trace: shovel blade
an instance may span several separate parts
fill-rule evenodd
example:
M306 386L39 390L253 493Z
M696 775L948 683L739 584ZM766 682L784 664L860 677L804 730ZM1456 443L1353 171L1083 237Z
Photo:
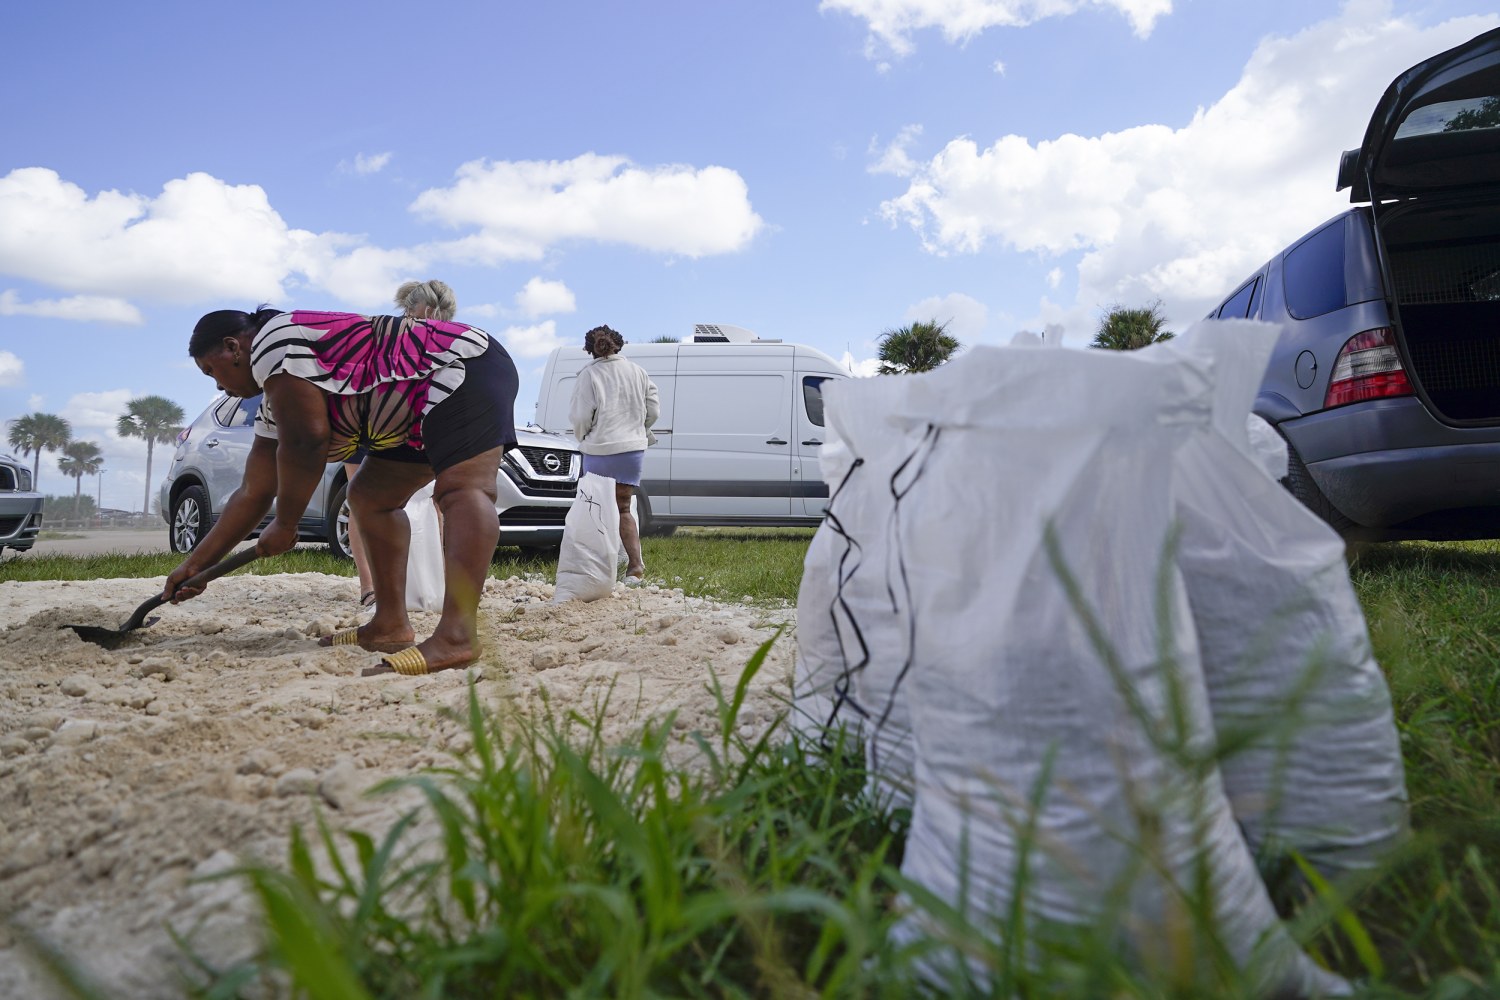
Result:
M72 629L82 640L95 644L107 649L116 649L136 630L132 628L114 629L95 626L79 625L66 626ZM156 617L151 617L142 622L140 627L147 627L160 620Z

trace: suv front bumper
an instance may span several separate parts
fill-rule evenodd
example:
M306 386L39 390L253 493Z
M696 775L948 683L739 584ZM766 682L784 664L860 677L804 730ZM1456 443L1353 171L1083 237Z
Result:
M43 497L36 495L0 495L0 550L10 547L22 552L32 548L41 529Z

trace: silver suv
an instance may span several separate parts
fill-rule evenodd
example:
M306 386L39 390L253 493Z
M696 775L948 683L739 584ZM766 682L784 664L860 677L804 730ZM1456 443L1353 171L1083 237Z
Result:
M41 529L43 496L33 490L33 471L11 455L0 453L0 555L8 547L22 552L32 548Z
M1288 486L1297 497L1347 537L1358 540L1500 538L1500 184L1500 29L1421 62L1396 78L1378 102L1360 148L1343 154L1337 182L1356 205L1289 246L1241 284L1211 316L1260 318L1284 329L1260 387L1254 410L1277 427L1290 446Z
M240 486L253 435L253 422L262 397L239 398L221 394L196 420L178 435L175 455L160 489L161 509L168 524L171 548L181 554L192 550L222 512L228 496ZM561 541L565 517L575 497L582 459L572 438L529 427L518 429L519 443L505 453L497 480L497 510L501 531L499 544L541 549L556 547ZM302 540L327 542L334 554L349 558L347 480L342 463L329 464L299 524Z

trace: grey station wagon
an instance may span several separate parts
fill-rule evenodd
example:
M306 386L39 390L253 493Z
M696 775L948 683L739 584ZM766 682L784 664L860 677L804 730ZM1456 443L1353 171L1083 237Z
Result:
M174 457L160 489L161 509L169 527L169 541L174 552L191 552L221 513L228 496L240 486L253 438L253 421L262 397L243 399L221 394L178 437ZM582 460L573 439L531 428L517 428L518 444L506 451L497 480L497 513L501 530L499 544L539 549L553 548L561 542L566 515L576 495ZM349 558L347 480L342 463L329 465L299 524L299 537L305 541L326 541L336 555Z
M1256 318L1281 324L1284 330L1267 368L1255 409L1279 430L1290 446L1289 487L1305 504L1352 540L1500 538L1500 29L1414 65L1391 84L1376 107L1360 148L1343 153L1337 188L1349 188L1355 207L1318 227L1277 255L1233 292L1211 316Z

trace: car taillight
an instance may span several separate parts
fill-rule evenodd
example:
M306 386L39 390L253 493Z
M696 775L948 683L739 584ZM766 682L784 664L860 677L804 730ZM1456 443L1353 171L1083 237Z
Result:
M175 441L175 445L179 447L187 441L190 435L191 427L185 427L177 434Z
M1413 389L1400 358L1393 331L1389 328L1378 328L1365 331L1351 338L1341 349L1336 359L1325 398L1324 406L1330 408L1369 399L1412 395Z

